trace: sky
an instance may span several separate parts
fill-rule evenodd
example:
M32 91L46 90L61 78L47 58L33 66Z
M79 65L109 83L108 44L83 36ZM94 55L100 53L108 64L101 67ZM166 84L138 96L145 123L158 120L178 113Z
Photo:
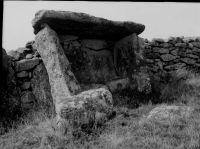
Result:
M34 40L35 36L33 33L33 30L31 22L34 17L35 13L39 10L44 9L55 10L70 11L87 13L91 15L117 21L132 21L138 23L145 24L145 31L138 36L151 40L153 38L168 38L172 36L176 37L179 36L191 37L192 36L200 36L200 3L192 3L160 2L98 2L76 1L4 1L3 14L3 43L2 47L6 49L6 51L18 49L16 48L20 47L24 47L27 42L31 40Z

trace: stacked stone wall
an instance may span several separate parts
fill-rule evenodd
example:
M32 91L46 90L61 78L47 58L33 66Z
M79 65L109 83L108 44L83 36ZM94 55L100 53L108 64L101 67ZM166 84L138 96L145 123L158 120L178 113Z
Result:
M19 49L8 51L8 55L13 62L13 66L14 74L16 80L16 84L17 88L19 88L20 103L20 107L24 110L29 110L34 108L38 108L40 107L44 109L52 112L53 106L53 101L50 90L50 86L47 72L45 67L39 54L35 48L34 47L34 41L32 41L27 43L25 47L17 48Z
M185 68L196 70L198 71L200 67L200 38L194 38L174 37L170 37L170 38L166 40L162 39L154 39L151 41L145 40L145 46L144 55L148 61L149 67L149 72L153 74L160 75L168 73L172 73L178 69Z

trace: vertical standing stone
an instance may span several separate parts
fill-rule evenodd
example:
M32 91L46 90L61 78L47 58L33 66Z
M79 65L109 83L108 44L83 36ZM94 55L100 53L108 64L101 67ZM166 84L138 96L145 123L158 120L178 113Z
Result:
M32 91L37 100L37 107L41 108L47 112L47 113L54 114L55 110L55 105L53 103L53 99L51 93L51 87L50 87L48 74L45 67L43 63L40 63L33 71L33 73L31 81Z
M55 31L51 29L48 25L44 25L46 26L36 35L35 41L37 48L37 49L42 59L47 70L51 87L51 91L54 101L55 105L59 104L63 102L63 100L66 100L77 93L80 89L78 82L75 77L71 70L68 59L66 57L60 44L59 39ZM56 112L60 111L59 110L56 105L55 107L56 107Z
M143 62L143 54L142 54L144 47L144 43L141 38L139 38L136 34L132 34L123 38L117 42L116 43L114 49L114 64L119 75L121 76L128 75L130 79L133 76L131 76L136 68L141 65L141 62ZM127 73L124 73L125 72Z

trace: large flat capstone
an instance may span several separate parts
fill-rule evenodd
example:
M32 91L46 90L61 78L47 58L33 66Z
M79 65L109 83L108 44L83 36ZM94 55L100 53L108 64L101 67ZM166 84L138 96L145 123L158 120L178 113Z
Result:
M145 26L144 25L133 22L127 21L121 22L123 21L113 21L93 16L83 13L78 13L67 11L42 10L40 10L35 15L35 17L32 21L32 25L34 29L34 33L36 34L43 28L43 24L47 24L55 31L59 34L78 35L78 36L83 38L85 37L93 39L107 39L118 40L133 33L139 34L143 32L145 28Z

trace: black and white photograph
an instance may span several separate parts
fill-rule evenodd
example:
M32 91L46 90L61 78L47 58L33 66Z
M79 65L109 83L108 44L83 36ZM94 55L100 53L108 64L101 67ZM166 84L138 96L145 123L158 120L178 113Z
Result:
M200 2L177 2L101 1L49 1L41 0L29 1L3 0L2 30L1 70L0 103L0 149L200 149Z

